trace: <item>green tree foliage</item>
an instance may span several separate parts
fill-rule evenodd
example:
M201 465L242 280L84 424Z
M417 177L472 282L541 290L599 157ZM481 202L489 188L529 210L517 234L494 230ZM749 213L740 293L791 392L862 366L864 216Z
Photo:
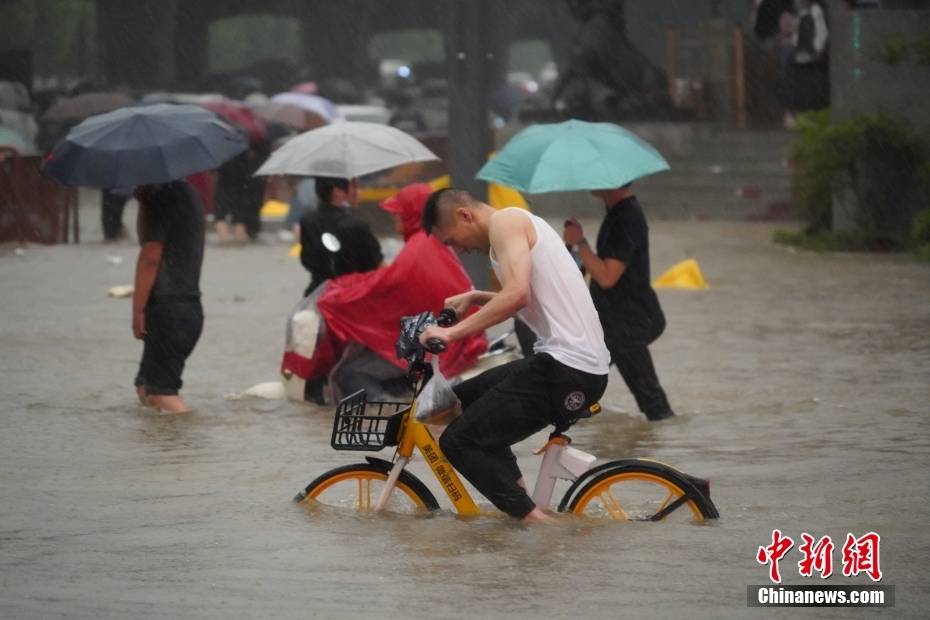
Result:
M293 61L300 56L301 25L298 19L265 15L250 15L246 14L217 21L210 26L209 37L208 65L211 72L228 72L246 67L257 61L268 59L277 59Z
M833 148L833 141L830 132L830 110L821 110L801 115L797 121L798 137L792 146L792 156L795 166L793 181L797 199L797 207L800 215L807 221L810 232L817 232L830 229L832 221L831 212L836 173L846 164L846 156Z
M908 209L919 189L920 170L926 165L928 154L926 142L904 121L882 115L862 115L843 122L831 123L829 111L816 111L799 117L797 139L793 145L792 154L795 166L794 182L800 214L808 221L809 232L816 233L831 229L832 200L835 193L845 193L853 199L855 206L855 219L861 232L867 236L888 238L904 243L911 216Z
M32 51L34 72L38 76L52 76L73 77L92 73L96 64L96 36L95 3L91 0L8 0L0 3L0 49L26 49Z

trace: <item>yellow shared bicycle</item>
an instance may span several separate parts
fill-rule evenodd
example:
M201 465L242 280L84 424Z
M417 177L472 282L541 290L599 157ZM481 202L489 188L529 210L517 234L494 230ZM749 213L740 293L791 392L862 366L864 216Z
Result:
M294 498L296 502L321 504L360 512L379 511L417 513L440 510L439 502L427 486L406 468L418 449L459 515L478 515L481 511L455 471L443 455L431 429L437 428L433 419L427 424L417 421L415 396L410 402L369 402L362 390L339 402L334 420L331 444L335 450L380 451L388 447L396 447L391 461L369 456L364 462L335 468L319 476ZM672 521L677 519L700 522L720 516L710 497L710 481L688 475L660 462L643 459L620 459L598 463L597 457L571 447L569 437L556 432L541 451L542 461L532 497L538 507L549 508L559 480L568 481L569 485L557 506L557 511L625 521ZM431 366L424 362L425 349L418 344L419 331L435 320L430 312L404 319L398 349L408 361L414 395L420 392L431 376ZM601 410L595 403L582 417L590 417Z

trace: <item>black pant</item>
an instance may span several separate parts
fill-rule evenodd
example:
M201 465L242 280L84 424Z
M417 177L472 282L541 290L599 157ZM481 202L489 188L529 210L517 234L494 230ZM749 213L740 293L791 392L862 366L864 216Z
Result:
M129 198L103 189L101 204L101 221L105 240L114 240L118 239L123 229L123 223L122 221L124 208Z
M592 375L563 365L547 354L537 354L492 369L453 388L463 405L463 414L453 421L440 437L440 447L451 464L489 500L499 509L516 518L524 518L536 506L525 491L517 482L522 476L510 446L552 424L563 430L571 425L585 409L601 397L607 385L607 375Z
M204 319L200 299L179 301L150 301L145 311L145 326L144 349L135 385L144 387L146 393L152 395L177 395L183 384L181 377L186 360L193 350L201 334Z
M606 344L611 354L611 362L616 366L627 386L633 395L640 410L651 420L662 419L674 415L663 389L659 383L651 356L647 345L608 340Z

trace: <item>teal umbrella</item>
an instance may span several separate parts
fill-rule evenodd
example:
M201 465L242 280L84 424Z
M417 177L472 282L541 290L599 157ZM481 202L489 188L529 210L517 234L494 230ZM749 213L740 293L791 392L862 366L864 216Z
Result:
M656 149L634 134L614 124L570 120L556 124L542 124L529 127L516 134L493 159L487 162L476 175L478 179L501 184L532 194L560 191L607 189L620 187L640 178L669 169L669 165Z

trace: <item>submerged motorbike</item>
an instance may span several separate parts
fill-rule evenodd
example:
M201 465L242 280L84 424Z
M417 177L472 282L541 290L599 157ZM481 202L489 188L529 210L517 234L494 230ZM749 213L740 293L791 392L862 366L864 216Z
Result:
M314 361L331 353L327 350L319 349L329 347L325 334L326 327L316 307L317 294L312 294L302 300L292 312L288 322L284 357L279 380L256 385L245 391L244 395L269 399L283 399L320 405L334 405L347 395L363 389L373 398L384 400L401 400L410 396L406 372L379 356L361 344L352 342L339 351L324 377L309 380L304 377L318 374L309 370ZM489 340L486 352L477 357L476 363L456 374L447 377L452 384L468 379L496 366L518 359L521 355L518 346L513 343L513 332L509 331Z

